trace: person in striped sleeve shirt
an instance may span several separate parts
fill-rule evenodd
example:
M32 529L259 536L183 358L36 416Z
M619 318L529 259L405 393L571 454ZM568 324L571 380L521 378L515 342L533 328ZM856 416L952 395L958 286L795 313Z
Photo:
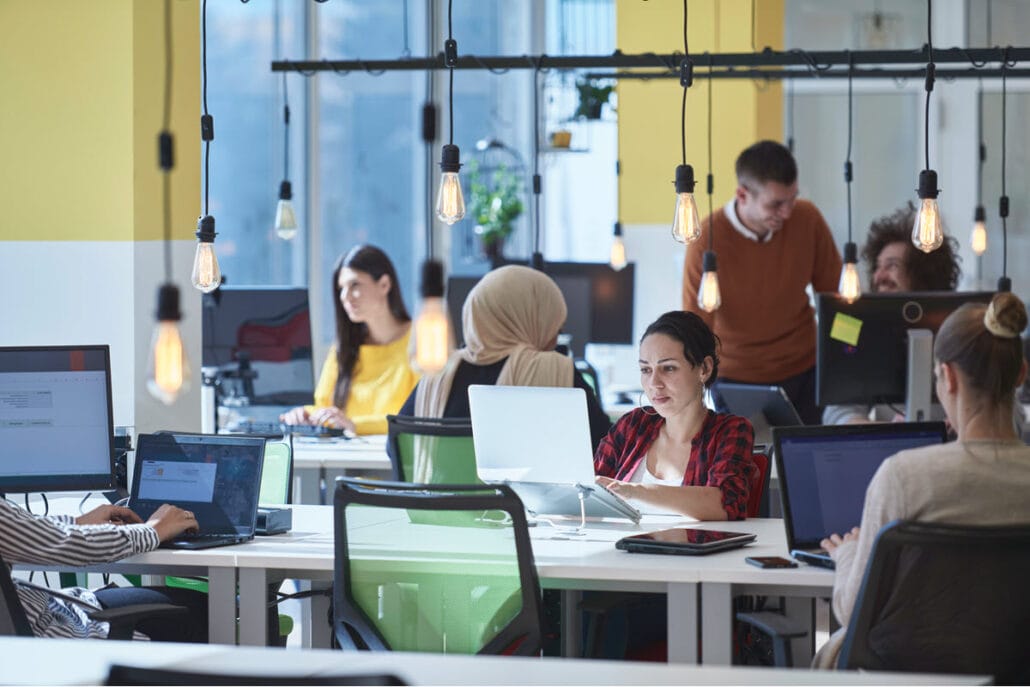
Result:
M5 564L20 563L78 566L111 561L156 549L161 542L198 527L193 513L167 504L160 507L146 524L129 508L111 505L103 505L78 517L34 515L8 501L0 499L0 554ZM143 588L107 588L94 592L80 588L53 590L15 578L14 583L34 634L41 637L105 638L109 630L108 623L93 621L87 616L90 611L146 603L170 603L188 607L189 613L185 616L140 623L136 629L147 638L164 641L207 641L207 596L190 590L159 587Z

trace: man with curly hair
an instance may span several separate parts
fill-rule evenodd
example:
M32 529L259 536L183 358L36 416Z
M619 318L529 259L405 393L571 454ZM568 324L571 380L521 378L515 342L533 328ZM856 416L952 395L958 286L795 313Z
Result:
M892 214L875 220L870 226L869 235L862 252L862 257L868 267L871 292L884 293L915 291L951 291L957 288L961 274L958 244L954 238L946 237L940 248L928 254L919 250L911 243L911 233L917 211L910 203L907 207L899 209Z
M867 266L870 287L873 293L886 293L920 291L952 291L957 288L961 274L957 240L948 235L940 248L927 254L919 250L911 242L911 233L917 212L910 202L907 207L900 208L893 213L875 220L871 224L868 237L862 251L862 258ZM897 412L885 403L873 407L860 405L831 405L826 407L823 414L823 424L847 424L874 421L884 422L896 419Z

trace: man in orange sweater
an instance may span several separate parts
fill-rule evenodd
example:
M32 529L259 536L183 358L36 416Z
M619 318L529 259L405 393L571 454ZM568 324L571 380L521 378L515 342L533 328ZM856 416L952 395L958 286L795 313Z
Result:
M701 239L687 246L683 288L683 309L698 313L721 339L720 380L782 386L806 423L819 424L820 414L815 404L815 357L816 335L814 313L806 289L810 284L815 292L835 292L843 263L825 219L812 203L798 199L797 165L789 150L775 141L759 141L742 152L736 160L737 187L734 198L703 222ZM700 309L697 296L702 274L703 253L708 250L710 233L714 252L718 255L718 274L722 305L711 314Z

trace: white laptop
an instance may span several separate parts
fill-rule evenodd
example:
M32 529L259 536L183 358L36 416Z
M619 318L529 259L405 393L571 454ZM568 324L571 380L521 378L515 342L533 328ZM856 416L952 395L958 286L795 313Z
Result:
M528 387L481 385L470 385L468 391L478 477L485 482L503 482L509 484L521 498L527 511L535 515L581 516L581 503L588 518L612 517L627 518L635 523L640 520L640 512L625 500L595 483L591 440L585 390L576 388Z

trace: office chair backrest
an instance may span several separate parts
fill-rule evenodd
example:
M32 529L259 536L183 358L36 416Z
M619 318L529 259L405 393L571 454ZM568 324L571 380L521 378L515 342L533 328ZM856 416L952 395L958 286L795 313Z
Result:
M993 675L1001 683L1030 684L1030 652L1026 640L1030 610L1030 525L1015 527L965 527L926 523L895 521L885 526L878 535L853 612L839 662L841 668Z
M292 455L290 445L280 441L268 441L265 445L264 459L260 489L259 503L273 505L290 503L292 494L291 484L292 480Z
M575 368L591 388L600 402L601 396L601 384L598 372L594 366L584 358L577 358L573 360Z
M752 452L752 461L757 471L751 476L750 491L747 508L747 518L764 517L769 517L768 493L769 481L769 458L764 452Z
M156 686L191 685L397 685L407 684L395 676L387 674L377 674L297 676L285 675L253 675L201 672L192 672L168 669L136 667L115 664L110 667L105 685L152 685Z
M34 636L27 617L25 613L12 578L9 566L0 557L0 636Z
M541 646L540 588L532 553L523 504L507 485L418 485L339 478L334 498L335 560L333 610L335 638L342 648L474 654L538 654Z
M471 423L468 418L425 418L390 414L387 418L388 424L388 443L394 481L401 482L438 484L478 484Z

